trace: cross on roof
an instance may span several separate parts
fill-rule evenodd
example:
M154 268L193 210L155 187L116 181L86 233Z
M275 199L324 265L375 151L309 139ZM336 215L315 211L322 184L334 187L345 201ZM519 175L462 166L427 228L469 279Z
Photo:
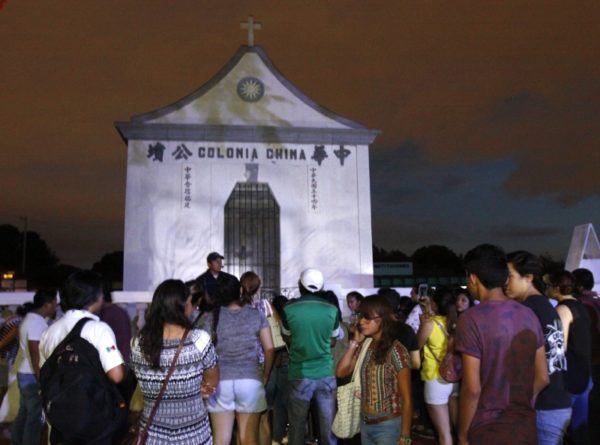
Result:
M253 16L249 16L247 22L240 22L240 25L241 29L248 29L248 46L254 46L254 29L259 30L262 28L261 23L255 23L253 19Z

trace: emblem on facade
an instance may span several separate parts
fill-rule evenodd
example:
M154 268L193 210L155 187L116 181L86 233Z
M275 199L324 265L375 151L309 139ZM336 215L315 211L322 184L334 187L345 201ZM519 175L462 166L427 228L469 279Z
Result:
M247 102L257 102L263 97L265 89L264 88L264 84L258 79L254 77L245 77L238 82L237 87L237 93L241 99Z

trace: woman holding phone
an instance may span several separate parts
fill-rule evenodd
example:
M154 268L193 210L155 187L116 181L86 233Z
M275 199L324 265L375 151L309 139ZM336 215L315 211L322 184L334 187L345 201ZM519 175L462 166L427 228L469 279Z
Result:
M422 307L423 313L419 330L417 336L419 346L423 351L423 359L421 371L421 377L425 384L424 397L428 412L437 432L440 445L452 445L452 425L456 424L458 405L458 384L446 382L439 374L439 367L447 351L449 338L455 327L456 318L455 297L449 288L438 288L431 297L427 296L421 297L419 303Z

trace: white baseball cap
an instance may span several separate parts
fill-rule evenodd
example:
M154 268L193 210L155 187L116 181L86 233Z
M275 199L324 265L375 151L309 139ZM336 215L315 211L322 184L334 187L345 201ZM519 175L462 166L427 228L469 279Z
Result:
M317 292L323 289L324 283L324 278L322 273L318 270L314 268L308 268L303 271L300 276L300 282L302 286L311 292Z

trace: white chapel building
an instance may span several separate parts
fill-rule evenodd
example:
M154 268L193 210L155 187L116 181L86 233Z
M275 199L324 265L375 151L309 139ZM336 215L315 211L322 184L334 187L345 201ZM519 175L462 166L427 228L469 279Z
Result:
M296 288L300 272L307 267L316 267L323 272L327 285L345 289L373 287L373 273L369 163L369 146L379 132L329 111L304 95L278 71L264 50L251 42L240 47L227 64L203 86L175 103L115 124L127 147L127 172L124 259L124 291L151 291L166 278L193 279L206 269L206 255L213 250L223 254L226 271L239 277L244 271L254 270L262 279L264 289L277 293Z

